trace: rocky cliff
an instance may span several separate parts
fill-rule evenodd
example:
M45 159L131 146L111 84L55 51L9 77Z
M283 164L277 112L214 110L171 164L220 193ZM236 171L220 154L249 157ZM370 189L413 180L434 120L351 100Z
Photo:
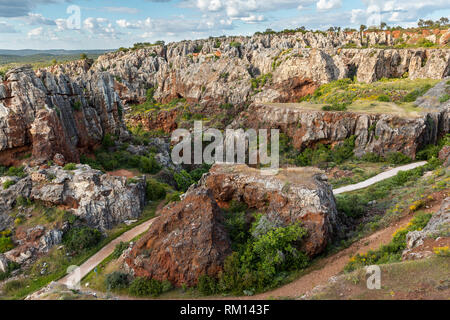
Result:
M291 102L315 90L319 85L341 78L354 77L363 82L372 82L384 77L434 78L440 79L450 74L450 49L388 49L366 48L367 44L380 47L395 45L400 38L410 39L406 33L398 34L388 32L374 33L297 32L291 34L257 35L250 37L213 38L204 40L184 41L163 46L151 46L136 50L123 50L101 56L95 63L85 60L54 66L35 72L26 67L10 70L0 84L0 163L7 165L14 164L20 156L31 152L38 163L51 159L58 152L69 161L78 162L79 154L98 145L106 133L126 137L126 131L121 118L128 105L143 102L146 98L148 89L153 88L153 96L159 101L166 102L176 98L184 98L190 103L198 103L206 107L216 107L223 103L242 105L249 102ZM430 33L424 36L437 43L447 36L443 35ZM163 130L172 130L174 126L170 125ZM175 116L167 113L164 119ZM350 44L355 48L347 49Z
M277 128L291 138L295 148L302 150L306 147L312 147L318 143L334 145L343 141L353 135L355 136L355 155L360 156L368 152L373 152L383 156L390 152L401 152L413 158L418 150L428 144L434 144L442 134L450 132L450 100L439 109L429 112L425 111L414 116L402 116L390 113L344 112L315 110L298 104L272 104L254 103L229 126L235 128Z

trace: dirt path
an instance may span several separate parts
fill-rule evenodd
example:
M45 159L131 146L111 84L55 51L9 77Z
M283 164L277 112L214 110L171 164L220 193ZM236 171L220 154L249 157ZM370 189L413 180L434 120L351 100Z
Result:
M379 174L371 178L359 183L355 184L349 185L335 189L332 193L336 194L334 195L357 190L362 189L379 182L394 176L400 171L405 171L413 169L424 165L428 162L423 161L409 164L392 169Z
M79 268L58 281L59 283L68 285L70 287L74 280L80 280L84 277L113 252L117 244L121 242L126 242L130 241L137 236L145 232L150 226L153 223L154 219L152 219L145 222L126 232L109 243L80 266Z

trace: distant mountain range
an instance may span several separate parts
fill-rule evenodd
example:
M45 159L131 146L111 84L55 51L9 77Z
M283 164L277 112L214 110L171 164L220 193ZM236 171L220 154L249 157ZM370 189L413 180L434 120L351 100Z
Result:
M0 55L24 56L39 55L53 55L57 56L66 55L72 55L84 53L89 54L93 54L97 55L112 51L114 49L106 50L66 50L62 49L42 50L26 49L20 50L16 50L0 49Z

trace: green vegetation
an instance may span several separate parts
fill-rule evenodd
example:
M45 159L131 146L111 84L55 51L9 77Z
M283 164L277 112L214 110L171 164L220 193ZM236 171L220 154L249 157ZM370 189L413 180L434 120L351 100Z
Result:
M0 176L5 176L22 178L26 176L27 175L24 171L24 167L23 166L19 167L15 167L13 166L8 168L1 166L0 167Z
M129 248L129 243L120 241L122 242L118 243L120 244L117 244L112 254L112 258L117 259L122 255L123 251L124 251Z
M230 44L231 47L240 48L242 46L240 42L232 41Z
M155 201L160 200L165 198L167 193L166 189L169 187L159 182L154 179L148 179L146 183L146 196L148 200Z
M263 87L266 83L270 82L272 78L272 74L270 73L266 73L268 74L264 74L256 78L252 78L251 81L251 85L253 90L257 90Z
M69 171L76 170L76 164L74 163L70 163L66 164L63 168L64 170Z
M128 291L131 295L139 297L144 297L149 296L156 297L167 291L171 290L173 288L171 283L167 281L161 282L154 279L149 279L142 277L136 277L131 283L129 287Z
M353 155L353 151L355 144L355 136L351 136L345 140L342 144L331 148L329 146L321 144L317 144L314 149L310 148L306 148L303 152L299 154L295 160L296 165L301 166L308 166L312 165L323 166L327 166L331 162L337 163L341 163L345 160L351 158Z
M439 151L443 148L442 147L450 145L450 134L446 134L445 136L440 139L436 145L431 144L426 146L418 152L417 151L416 158L418 160L431 160L434 156L434 158L438 158Z
M359 267L377 264L383 264L401 261L402 252L406 247L406 234L411 231L422 230L427 224L431 217L431 214L417 213L408 225L407 227L398 229L394 234L390 243L386 245L382 245L378 250L370 250L364 254L358 254L352 258L346 266L344 270L348 272L352 271Z
M114 290L127 288L129 284L129 277L127 274L120 272L116 271L112 273L108 275L107 275L106 279L107 289L110 290Z
M432 170L439 166L440 162L434 158L427 165L410 170L397 172L397 175L391 178L387 179L358 192L336 195L337 209L350 217L357 218L363 215L370 201L382 199L388 196L392 189L401 187L410 181L416 181L423 175L425 171Z
M82 251L89 249L97 245L100 241L102 237L101 233L97 230L92 228L86 227L74 227L69 230L63 237L63 242L67 249L72 252L79 253Z
M393 102L398 103L409 102L413 102L427 91L433 86L439 82L439 80L427 79L418 79L414 80L406 79L388 79L384 78L376 82L368 84L356 82L348 78L336 80L324 85L320 86L309 99L310 102L318 103L322 103L334 105L348 105L353 103L358 100L363 100L383 102Z
M3 185L2 184L4 190L6 190L11 186L16 184L16 181L12 180L8 180L4 182Z
M6 230L1 232L0 233L0 253L3 253L12 249L13 247L14 249L14 245L11 238L11 232L10 230Z

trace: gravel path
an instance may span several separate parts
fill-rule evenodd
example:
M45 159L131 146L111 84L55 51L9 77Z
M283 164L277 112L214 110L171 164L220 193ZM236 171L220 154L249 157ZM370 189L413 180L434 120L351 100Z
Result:
M405 171L413 169L424 165L428 162L423 161L422 162L418 162L405 165L386 171L375 176L371 178L359 183L338 188L333 191L334 194L341 194L341 193L353 191L365 188L369 186L389 178L394 176L400 171Z
M145 232L150 226L153 223L154 219L151 219L141 224L126 232L109 243L80 266L80 268L71 273L67 275L63 278L58 281L59 283L68 285L69 288L73 282L73 279L81 280L83 278L99 264L113 252L117 244L121 242L126 242L130 241L137 236Z

